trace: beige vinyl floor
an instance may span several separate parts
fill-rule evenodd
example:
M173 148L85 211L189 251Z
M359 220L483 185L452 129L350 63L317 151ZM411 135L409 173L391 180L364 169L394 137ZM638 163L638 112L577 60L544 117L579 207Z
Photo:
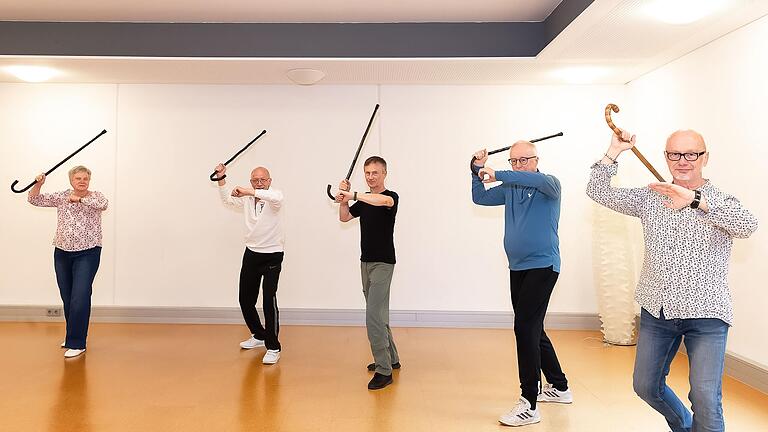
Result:
M428 431L596 431L647 432L668 430L663 419L633 394L631 383L634 348L603 345L598 332L574 331L549 331L576 399L572 405L541 404L542 423L520 428L503 427L497 421L498 416L510 408L519 396L513 331L509 330L393 328L403 367L393 375L396 383L380 391L370 391L365 387L371 375L364 368L371 360L364 327L283 326L281 330L282 358L277 365L267 366L260 363L265 349L242 351L237 344L248 335L243 325L91 324L87 353L78 358L65 360L60 347L64 329L62 323L0 323L0 431L294 431L390 431L395 432ZM768 396L726 376L724 383L724 408L728 432L768 431ZM672 366L669 383L684 399L687 394L687 358L680 353Z

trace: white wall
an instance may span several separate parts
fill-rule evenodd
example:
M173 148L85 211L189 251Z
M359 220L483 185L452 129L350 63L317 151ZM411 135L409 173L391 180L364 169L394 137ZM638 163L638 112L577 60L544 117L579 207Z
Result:
M375 102L383 105L360 159L379 153L390 162L388 186L402 195L396 230L397 265L391 307L398 310L509 311L508 278L502 244L503 220L501 208L478 208L471 203L468 162L475 149L504 147L519 139L529 139L564 131L565 137L540 143L541 169L560 177L564 192L560 234L563 271L551 304L550 312L596 313L591 271L591 243L586 233L591 222L591 205L583 191L591 164L603 150L608 132L601 115L606 101L623 103L625 86L312 86L98 85L1 84L0 89L0 171L5 185L18 177L24 185L104 127L110 132L66 165L82 163L93 169L92 188L106 193L112 204L104 219L105 236L103 262L95 287L94 304L136 306L236 306L237 275L242 251L242 215L222 207L208 176L217 162L225 160L264 128L269 132L229 167L229 182L246 185L250 168L262 164L272 169L273 186L286 192L287 251L280 289L281 308L361 308L358 222L338 223L337 209L325 195L325 184L337 184L346 171ZM0 193L0 220L3 270L0 274L0 304L55 304L59 302L52 269L50 241L55 227L55 211L30 207L22 194ZM44 189L51 191L66 187L65 167L53 174ZM364 189L361 163L352 178L354 188ZM493 156L492 166L505 168L505 155Z
M112 199L105 217L105 248L94 294L94 304L136 306L236 306L237 275L242 248L242 215L220 206L214 186L206 179L216 162L223 161L264 128L270 132L230 166L229 181L245 185L252 166L265 165L271 169L275 186L286 192L287 253L279 294L282 308L360 308L358 223L337 223L335 206L324 196L325 183L336 184L345 173L374 103L383 104L360 160L379 153L390 161L389 187L402 197L396 230L398 261L392 298L393 310L505 311L510 309L502 241L503 220L501 208L481 208L471 205L467 164L473 150L509 145L516 139L543 136L563 130L566 136L539 144L542 170L559 176L564 190L560 235L564 269L550 305L551 312L595 313L590 240L591 204L583 194L589 166L606 148L610 134L601 118L605 102L617 102L623 110L614 116L616 123L639 134L638 148L666 175L662 153L664 138L677 128L695 128L704 134L712 155L706 173L715 184L739 197L765 223L768 213L763 186L768 152L763 131L768 70L768 18L763 18L625 86L259 86L0 84L0 182L6 185L18 178L22 186L105 127L110 132L51 176L45 187L49 191L66 188L66 169L81 162L94 170L92 185ZM0 192L0 304L58 304L49 243L56 225L54 211L26 205L25 196ZM735 241L730 277L737 318L729 340L729 350L758 363L768 364L768 346L757 342L768 330L763 314L767 298L761 269L767 250L764 227L748 240ZM622 184L644 184L651 176L630 156L622 166ZM352 179L355 188L364 189L359 165ZM492 158L492 166L505 167L504 155Z
M26 194L14 194L8 189L13 180L20 180L17 189L21 189L33 181L36 175L47 170L104 129L110 131L51 175L44 187L47 191L62 190L69 186L66 172L74 165L84 163L96 169L93 175L93 185L110 197L115 194L115 153L117 137L114 131L116 122L115 99L116 87L111 85L4 85L0 86L0 181L4 185L0 197L0 304L56 304L60 302L53 272L53 248L51 244L56 222L55 210L35 208L26 203ZM111 304L113 300L115 248L108 247L103 250L101 266L97 278L93 299L96 304ZM106 245L114 244L115 211L111 210L104 214L104 241Z
M730 270L730 286L734 301L736 320L729 337L728 350L768 366L768 346L762 339L768 332L768 322L765 318L768 295L765 288L765 259L768 254L766 225L768 221L768 202L765 198L766 166L768 159L768 143L765 136L768 65L768 16L740 29L628 85L632 121L623 126L638 132L638 147L656 156L660 166L664 167L661 154L666 136L676 129L695 129L703 134L711 155L704 174L718 187L733 194L757 216L763 226L748 240L735 240Z

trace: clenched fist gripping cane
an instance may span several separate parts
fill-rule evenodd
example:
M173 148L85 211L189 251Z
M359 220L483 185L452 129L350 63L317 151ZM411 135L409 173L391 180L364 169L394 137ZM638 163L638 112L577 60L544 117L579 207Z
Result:
M611 115L611 110L617 114L620 110L618 106L614 104L608 104L605 109L605 119L608 125L620 139L625 142L629 142L622 138L622 131L612 122ZM659 173L641 153L634 145L631 150L656 178L660 182L665 182L664 178Z

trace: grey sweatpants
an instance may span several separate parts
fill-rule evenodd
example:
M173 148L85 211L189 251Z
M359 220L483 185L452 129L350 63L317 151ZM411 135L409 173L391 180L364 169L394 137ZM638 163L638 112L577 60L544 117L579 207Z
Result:
M361 271L363 290L366 301L366 321L367 333L376 366L375 371L381 374L392 375L392 364L399 362L399 356L393 338L389 324L389 312L390 286L394 269L394 264L379 262L361 262Z

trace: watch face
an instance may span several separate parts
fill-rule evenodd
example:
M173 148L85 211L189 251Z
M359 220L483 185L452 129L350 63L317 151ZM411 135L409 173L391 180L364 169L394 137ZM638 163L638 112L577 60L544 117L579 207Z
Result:
M691 208L696 209L697 209L700 203L701 197L701 192L698 190L694 190L695 195L693 200L690 205Z

